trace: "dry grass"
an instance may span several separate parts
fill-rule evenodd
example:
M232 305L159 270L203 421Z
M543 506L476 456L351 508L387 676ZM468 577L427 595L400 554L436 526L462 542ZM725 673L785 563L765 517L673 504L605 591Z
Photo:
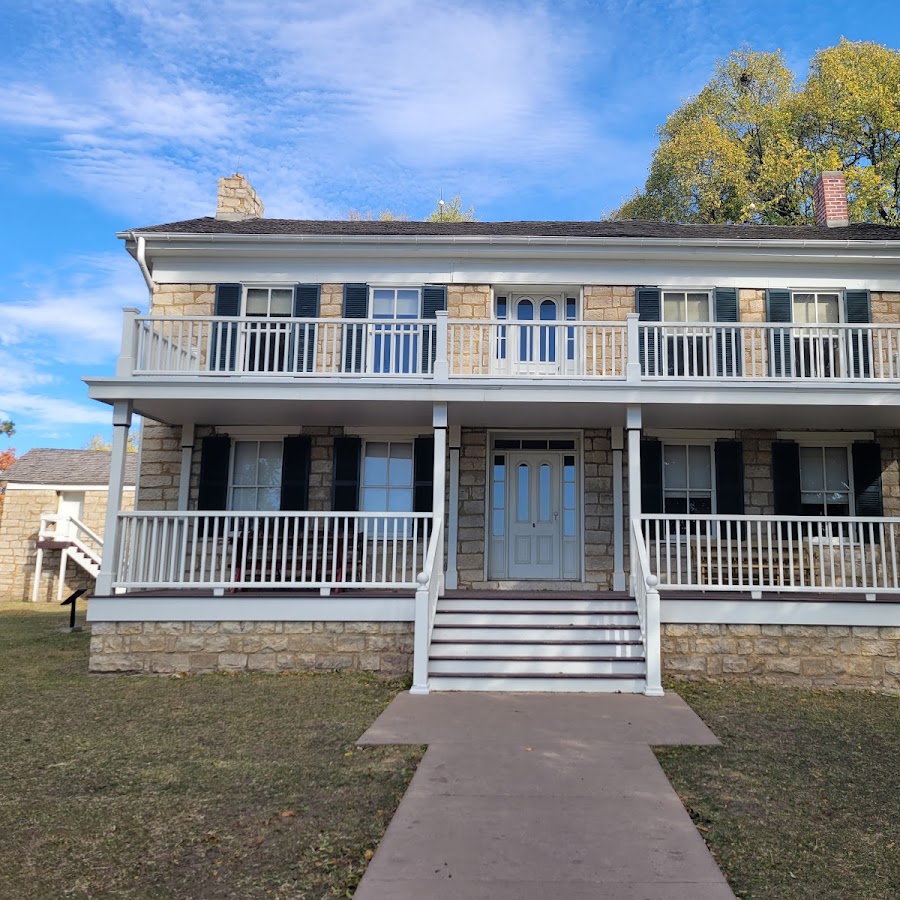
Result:
M356 749L354 742L401 687L365 677L334 674L317 675L162 678L87 675L88 634L62 634L68 613L53 607L0 602L0 898L298 898L349 897L404 792L422 752L418 747Z

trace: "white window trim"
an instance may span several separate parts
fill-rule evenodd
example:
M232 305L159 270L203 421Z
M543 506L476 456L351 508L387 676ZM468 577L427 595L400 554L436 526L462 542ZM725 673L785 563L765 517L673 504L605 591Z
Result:
M250 282L241 284L242 289L241 302L241 317L248 317L247 308L248 291L251 289L283 289L290 290L292 295L292 304L291 315L287 317L275 317L278 318L290 318L293 314L293 299L295 283L257 283ZM253 318L269 318L269 316L253 316Z
M257 431L255 436L251 434L243 435L232 440L229 452L229 465L227 495L227 511L251 515L255 512L263 512L263 510L237 510L233 507L234 469L236 446L237 442L280 442L282 447L282 465L281 480L278 486L280 490L283 483L283 462L284 458L283 435L261 434ZM238 485L237 487L251 487L248 485ZM258 483L254 489L259 490Z
M828 289L800 288L802 289L790 289L791 299L791 322L799 328L810 327L819 327L826 328L830 325L841 325L846 323L846 309L845 292L841 289L832 288ZM796 294L810 294L814 295L827 294L837 295L838 301L838 310L839 318L837 323L830 323L826 322L822 323L803 323L794 321L794 303Z
M851 517L856 515L855 508L855 488L853 466L852 443L848 442L830 441L819 442L813 441L797 441L799 447L818 448L830 448L839 447L845 449L848 477L848 511L847 515ZM797 477L801 480L802 459L799 459ZM822 516L826 521L829 517L826 503L826 509ZM801 506L803 505L802 498L802 486L801 489Z
M704 446L709 449L710 467L710 485L711 515L717 515L716 465L715 452L715 441L706 439L679 438L677 439L661 440L663 456L662 475L661 483L663 511L665 507L666 493L664 452L665 446ZM682 514L668 513L662 512L663 516L692 515L689 511Z
M359 494L359 506L364 506L362 499L363 493L367 486L365 480L365 470L366 450L369 443L388 443L389 447L393 444L407 444L411 447L410 470L410 509L405 511L399 510L393 511L399 513L407 512L413 513L415 504L415 437L406 435L393 438L385 435L374 435L363 439L360 451ZM384 488L389 494L391 487L385 484ZM373 512L361 508L361 513ZM382 512L387 510L377 510Z
M374 293L376 290L411 291L415 290L418 296L417 305L417 313L415 319L406 320L393 318L384 320L385 322L392 321L407 321L414 322L422 319L423 287L419 285L377 284L369 283L367 315L368 319L375 319L374 310Z
M667 324L679 324L698 325L714 323L716 321L715 316L715 303L714 294L715 288L697 287L665 287L659 286L660 294L660 311L661 321L666 325L665 312L665 293L678 293L686 295L690 293L694 293L698 294L707 293L709 315L708 320L704 321L674 320Z

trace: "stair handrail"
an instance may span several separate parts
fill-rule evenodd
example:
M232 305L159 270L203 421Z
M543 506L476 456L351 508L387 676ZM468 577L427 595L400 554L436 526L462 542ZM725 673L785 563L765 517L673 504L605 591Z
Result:
M443 548L443 516L435 516L432 532L422 570L417 577L418 586L415 596L414 654L413 683L409 693L418 694L428 693L428 668L430 644L438 598L443 590L442 552Z
M639 519L633 519L632 525L636 558L634 590L644 648L646 664L645 696L664 696L661 681L661 616L660 597L658 589L659 578L651 572L649 559Z
M83 522L78 517L63 513L42 513L39 534L39 540L65 540L91 559L98 567L102 561L103 539ZM74 527L74 531L61 536L58 525L65 522ZM98 549L93 548L81 538L82 534L95 543ZM49 529L48 525L55 525L53 529Z

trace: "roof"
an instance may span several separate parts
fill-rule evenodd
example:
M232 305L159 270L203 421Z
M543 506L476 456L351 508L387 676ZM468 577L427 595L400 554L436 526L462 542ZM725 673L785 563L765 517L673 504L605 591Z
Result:
M135 229L135 233L148 234L157 233L209 235L359 236L402 237L432 236L465 237L645 238L691 240L767 240L900 241L900 228L871 224L853 224L843 227L751 225L690 225L638 220L596 221L580 222L570 221L457 222L306 220L257 218L235 221L205 217Z
M58 449L31 449L20 458L3 474L3 480L12 483L59 485L105 485L109 482L110 460L111 455L109 451ZM135 485L137 472L137 453L130 453L126 455L125 485Z

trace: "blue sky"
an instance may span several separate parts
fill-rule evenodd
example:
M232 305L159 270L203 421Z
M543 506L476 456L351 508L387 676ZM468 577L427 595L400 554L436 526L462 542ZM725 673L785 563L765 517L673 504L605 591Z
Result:
M81 447L96 433L110 433L108 408L89 401L80 376L111 374L119 342L122 306L146 307L146 290L137 267L114 236L123 229L214 213L216 178L240 169L249 177L273 217L345 218L350 209L390 210L423 219L438 199L459 193L480 219L596 219L617 205L644 181L658 123L710 78L715 61L745 42L757 50L780 50L801 79L814 52L844 37L900 46L896 0L872 0L864 5L798 0L643 0L435 3L424 0L281 0L276 4L243 0L77 0L5 3L4 53L0 62L0 182L4 187L0 225L0 416L14 419L18 430L11 443L20 454L31 447Z

